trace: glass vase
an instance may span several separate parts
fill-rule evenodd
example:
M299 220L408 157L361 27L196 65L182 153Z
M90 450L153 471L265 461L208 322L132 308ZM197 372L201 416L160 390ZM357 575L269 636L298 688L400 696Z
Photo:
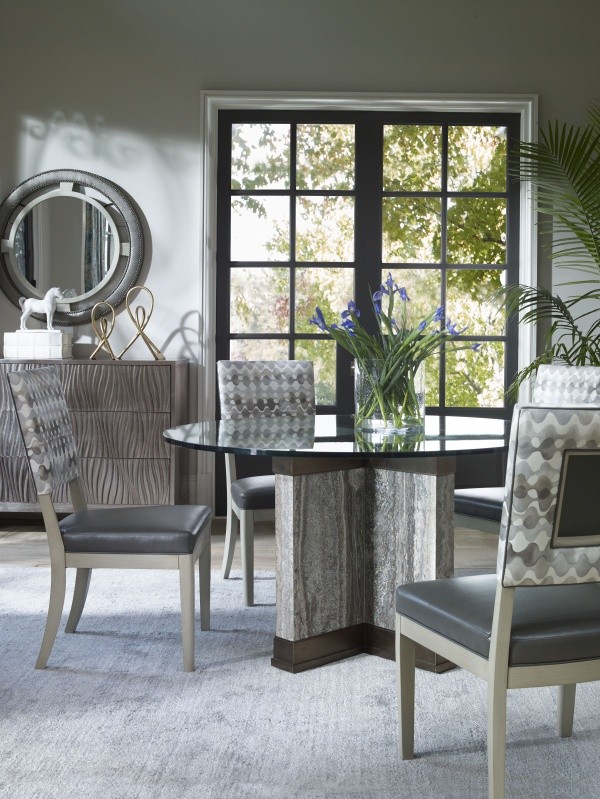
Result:
M363 361L355 361L354 367L355 379L355 428L362 430L401 432L424 427L425 401L424 368L422 363L417 365L407 364L399 370L395 369L394 374L390 374L384 360L372 359Z

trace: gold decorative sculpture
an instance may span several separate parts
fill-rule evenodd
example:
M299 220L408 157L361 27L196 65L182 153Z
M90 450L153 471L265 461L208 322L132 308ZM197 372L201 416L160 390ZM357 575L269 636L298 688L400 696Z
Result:
M126 299L126 305L128 313L137 331L136 333L118 356L117 359L121 359L123 355L127 352L137 339L141 338L149 349L155 360L164 360L165 356L160 351L157 347L144 332L150 319L154 306L154 297L151 291L147 288L143 286L134 286L127 292ZM146 292L150 298L150 309L147 311L143 305L137 305L133 311L131 304L133 297L133 293L142 291Z
M101 350L104 350L110 355L111 359L116 359L114 352L108 340L115 326L115 312L113 306L109 303L104 301L95 304L92 309L91 314L91 323L95 333L99 340L99 344L89 358L93 360ZM109 310L108 314L98 318L97 314L98 310L102 306L107 306ZM110 315L110 323L108 318Z

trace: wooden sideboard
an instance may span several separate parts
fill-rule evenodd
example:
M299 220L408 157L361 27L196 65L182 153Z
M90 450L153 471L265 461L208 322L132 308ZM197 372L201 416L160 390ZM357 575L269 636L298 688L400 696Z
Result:
M187 361L100 361L85 359L42 361L26 361L2 359L0 363L0 512L38 511L36 499L5 374L12 370L52 365L56 367L66 395L80 458L81 473L89 505L139 505L184 503L188 500L179 476L184 450L166 444L161 436L164 429L187 422ZM58 510L70 510L65 489L57 494Z

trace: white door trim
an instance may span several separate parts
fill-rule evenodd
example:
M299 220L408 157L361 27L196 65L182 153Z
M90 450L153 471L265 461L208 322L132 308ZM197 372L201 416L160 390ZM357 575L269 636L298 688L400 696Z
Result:
M201 235L201 254L200 305L203 331L200 346L198 419L213 419L215 414L216 368L215 344L216 326L216 219L218 111L238 109L267 110L311 109L330 110L479 112L520 113L520 137L524 142L536 139L538 116L537 95L512 94L502 95L460 94L415 94L216 91L202 91L202 114L201 135L203 141ZM519 281L531 285L537 285L537 241L532 193L527 185L521 184ZM198 501L212 504L213 484L213 457L208 453L200 453L198 464L199 474ZM520 327L518 354L518 369L529 364L535 356L535 326ZM524 395L521 401L529 399Z

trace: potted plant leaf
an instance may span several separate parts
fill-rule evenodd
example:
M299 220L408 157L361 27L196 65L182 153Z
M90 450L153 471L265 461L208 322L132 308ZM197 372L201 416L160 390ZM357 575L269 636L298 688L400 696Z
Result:
M574 270L573 279L561 281L556 288L570 287L564 297L541 286L513 285L506 288L505 293L508 314L518 313L521 322L545 322L548 326L541 354L518 373L509 393L515 397L520 386L543 363L561 362L572 365L600 365L600 103L596 102L589 106L586 123L580 126L554 122L541 129L538 143L520 143L518 153L519 157L518 178L534 186L537 210L546 216L541 232L542 239L548 244L553 262L565 270Z

